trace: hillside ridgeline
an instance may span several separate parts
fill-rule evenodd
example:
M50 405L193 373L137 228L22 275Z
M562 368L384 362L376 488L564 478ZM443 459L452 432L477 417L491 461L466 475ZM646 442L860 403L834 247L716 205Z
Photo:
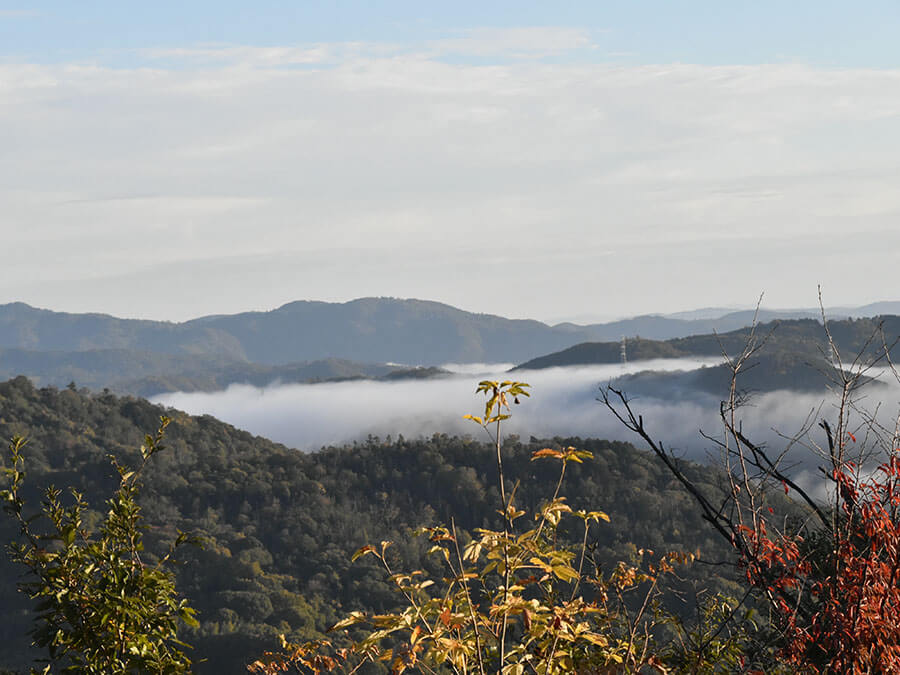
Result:
M295 302L271 311L204 317L182 323L121 319L99 314L69 314L37 309L21 303L0 306L0 379L24 374L40 386L66 386L70 381L93 390L148 396L174 391L212 391L243 383L259 385L365 378L431 377L442 373L434 368L443 363L522 362L523 369L618 362L621 336L641 335L627 338L629 360L719 355L723 344L730 352L741 349L753 312L735 312L716 318L688 319L648 316L607 324L550 326L540 322L471 313L432 301L367 298L345 303ZM821 326L815 319L782 319L767 348L783 360L820 360ZM873 318L832 322L835 335L851 354L873 324ZM761 318L777 317L779 312L761 312ZM664 341L649 338L679 336ZM887 322L897 323L896 317L884 317Z
M836 368L831 359L830 350L820 323L811 319L763 323L755 328L757 336L767 336L762 347L752 360L756 366L747 370L741 379L742 386L753 391L771 391L781 389L804 391L822 390L835 381ZM738 355L747 343L751 329L743 328L728 333L693 336L662 341L639 338L626 340L627 359L632 361L723 356L723 352L733 356ZM848 363L859 353L870 357L883 351L881 328L893 359L900 355L900 316L885 316L872 318L829 321L829 330L839 351ZM662 397L689 390L718 395L727 390L731 375L730 369L725 365L707 367L684 373L659 373L645 372L618 378L618 385L632 393L650 393ZM519 364L514 370L526 370L619 363L621 359L621 342L587 342Z

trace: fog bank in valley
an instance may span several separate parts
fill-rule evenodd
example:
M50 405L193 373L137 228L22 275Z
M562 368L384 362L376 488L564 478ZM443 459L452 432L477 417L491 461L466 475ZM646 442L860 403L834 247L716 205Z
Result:
M473 394L479 379L517 379L532 384L532 397L513 408L513 417L506 425L506 431L525 437L578 436L637 441L597 399L600 386L621 375L642 370L689 370L718 363L717 359L669 359L636 363L562 368L506 373L507 364L446 364L452 375L427 380L384 381L360 380L328 383L283 385L276 382L264 388L236 384L223 391L208 393L174 393L157 396L154 401L195 414L210 414L236 426L305 451L365 439L368 435L416 437L436 433L484 435L474 424L461 418L466 413L478 414L483 399ZM720 431L717 397L691 391L675 400L644 396L633 399L633 408L643 415L649 432L688 458L707 459L713 444L700 436L700 430L713 435ZM796 433L808 417L834 417L833 398L826 392L811 394L782 391L757 395L742 411L744 426L757 439L771 444L782 443L777 432L789 435ZM897 409L897 387L872 388L866 404L884 403L884 423L893 427L889 412Z
M608 412L596 401L599 385L621 375L649 368L661 370L686 370L717 363L715 359L652 360L638 363L507 372L508 364L447 364L443 367L454 374L433 379L388 381L360 380L311 384L273 384L263 388L246 385L232 385L223 391L162 394L154 401L194 414L210 414L241 428L303 450L315 450L322 446L362 439L369 435L414 437L436 433L463 434L483 434L473 423L462 419L463 414L483 411L483 399L474 395L477 382L483 379L514 379L531 383L532 396L513 409L513 418L505 425L508 432L528 436L570 435L624 437L611 423Z

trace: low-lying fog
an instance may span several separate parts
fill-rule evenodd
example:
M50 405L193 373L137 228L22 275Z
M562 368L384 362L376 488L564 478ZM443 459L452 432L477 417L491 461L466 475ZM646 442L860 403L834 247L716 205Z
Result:
M507 373L508 364L449 364L444 367L455 374L427 380L367 381L283 385L276 383L263 388L236 384L223 391L208 393L174 393L157 396L154 401L195 414L209 414L248 431L306 451L362 439L368 435L416 437L440 432L481 436L485 433L462 415L483 413L483 399L473 393L479 379L514 379L531 383L532 397L515 407L505 431L527 437L577 436L638 441L597 399L600 386L621 375L642 370L685 371L719 363L719 359L666 359L610 365L558 368ZM720 429L717 398L698 392L677 400L644 397L633 400L633 407L643 415L650 433L688 458L706 459L712 444L700 436L700 430L715 435ZM796 433L813 410L818 410L816 417L833 417L832 396L782 391L757 395L743 411L744 427L762 441L781 443L773 429L788 435ZM897 388L877 389L887 415L897 408ZM877 401L865 401L873 409ZM884 420L892 428L892 420Z
M263 388L247 385L233 385L219 392L178 392L156 396L153 401L194 414L210 414L235 426L303 450L311 450L364 438L368 435L416 437L441 432L453 434L484 434L472 422L462 419L465 413L482 415L484 398L474 395L477 382L484 379L513 379L530 383L532 396L513 408L513 418L506 424L507 432L528 436L583 435L611 437L616 430L603 406L596 401L599 384L621 375L651 368L658 370L687 370L718 363L718 359L668 359L636 363L507 372L512 364L446 364L441 367L454 373L446 377L389 381L362 380L308 384L273 384Z

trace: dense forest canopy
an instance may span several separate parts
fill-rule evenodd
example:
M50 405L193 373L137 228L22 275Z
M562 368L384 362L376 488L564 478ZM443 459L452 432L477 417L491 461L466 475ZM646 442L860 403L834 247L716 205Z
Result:
M209 417L194 417L163 409L144 400L68 389L38 388L22 377L0 384L0 435L27 434L26 470L31 504L37 505L39 489L49 484L78 487L95 509L115 485L115 473L106 457L111 453L123 461L133 461L144 433L155 428L164 411L174 417L166 438L169 448L148 465L141 500L146 518L148 546L152 551L173 537L176 527L204 537L204 547L183 549L177 573L178 588L199 611L200 628L183 635L193 646L197 672L230 672L274 643L281 631L297 639L318 635L342 614L352 609L389 610L397 600L380 572L366 560L350 563L351 552L365 543L387 539L398 541L397 552L409 565L421 558L425 543L410 537L410 528L455 520L466 532L496 519L495 470L490 447L479 439L440 435L419 439L377 439L305 454L251 435ZM533 451L546 446L574 445L594 452L594 460L572 468L566 479L566 494L573 507L601 508L611 516L611 525L597 529L590 544L598 561L611 564L634 555L637 547L701 552L712 561L729 557L671 477L649 455L625 443L585 439L510 439L505 446L509 481L521 481L518 498L525 508L534 508L546 495L555 477L552 469L529 461ZM22 668L30 655L27 647L28 603L14 588L20 573L4 558L0 596L0 665ZM712 469L689 464L686 470L699 483L714 491L718 476ZM2 522L2 536L6 542L16 535L13 523Z

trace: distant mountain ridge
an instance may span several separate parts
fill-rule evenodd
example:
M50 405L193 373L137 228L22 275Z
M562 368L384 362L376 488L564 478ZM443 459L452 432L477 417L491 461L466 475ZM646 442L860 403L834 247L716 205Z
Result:
M242 347L233 337L214 328L191 322L177 323L137 319L123 319L100 313L75 314L35 308L23 303L12 303L0 306L0 347L24 349L32 351L83 351L119 349L169 354L209 354L241 360L245 359Z
M0 348L0 380L26 374L36 385L63 387L74 381L77 386L99 391L104 389L146 397L173 391L217 391L237 383L264 386L276 382L287 384L362 379L396 380L439 376L448 372L436 367L411 367L383 364L372 364L332 358L273 366L206 355L164 354L136 350L114 349L79 351L38 351Z
M826 316L829 320L834 319L873 317L880 315L895 315L900 314L900 301L879 301L856 307L844 306L829 307L825 309ZM736 308L708 307L693 310L662 314L658 316L675 319L698 320L720 319L729 315L744 313L745 315L754 311L750 308ZM813 318L817 320L821 319L821 308L795 308L791 309L769 310L761 311L771 318ZM770 320L761 316L761 320L765 321Z
M756 325L755 332L757 338L765 338L759 354L767 356L777 356L780 361L777 368L772 363L769 371L784 370L785 361L795 367L801 358L810 364L831 366L824 355L830 354L822 324L813 319L784 319ZM746 327L726 332L704 334L664 340L637 338L626 340L626 358L631 361L665 358L720 356L723 350L731 356L739 355L749 339L750 328ZM842 356L851 360L859 353L870 355L882 353L883 346L877 335L880 325L893 358L900 356L900 315L884 315L878 317L829 321L829 331ZM621 341L609 342L598 341L580 343L560 351L543 355L519 364L512 370L530 370L546 368L618 363L621 359Z
M558 324L554 327L572 327L576 329L585 328L597 335L596 341L611 341L620 339L637 337L654 340L665 340L717 332L726 332L749 326L755 319L761 323L777 320L812 319L819 320L820 315L812 312L800 311L785 311L760 309L758 313L754 310L744 310L732 311L714 318L676 318L666 315L646 315L600 324L594 324L582 327L571 324Z
M526 319L509 319L496 315L475 313L427 300L387 298L362 298L343 303L295 301L273 310L204 316L180 323L139 319L123 319L100 313L75 314L35 308L22 302L0 305L0 347L45 351L84 351L100 349L127 349L174 354L205 354L271 364L333 357L367 361L396 361L427 365L456 360L518 360L540 354L544 343L567 342L574 336L586 340L603 341L637 336L659 340L740 328L750 324L754 310L721 311L710 308L672 315L650 314L611 322L582 325L567 322L553 325ZM832 318L900 313L900 302L879 302L863 307L828 310ZM761 310L758 318L761 323L776 319L819 318L817 310ZM372 337L376 332L393 346L378 346ZM419 343L430 336L431 350L422 350ZM535 352L519 355L519 350L535 348ZM413 357L418 349L422 358ZM694 314L704 318L685 318Z
M742 310L711 318L676 318L652 314L603 324L580 325L565 323L552 326L539 321L473 313L433 301L389 298L362 298L343 303L296 301L270 311L206 316L180 323L120 318L98 313L74 314L34 308L24 303L0 304L0 373L5 377L26 374L43 385L63 386L71 380L95 389L113 385L116 390L146 395L181 386L193 389L225 386L234 382L259 382L263 379L297 381L306 364L324 362L334 377L382 376L389 372L377 367L390 363L430 366L456 362L523 362L582 343L617 342L623 337L662 340L741 329L753 320L754 311ZM759 320L818 318L810 312L759 311ZM900 303L876 303L870 309L884 310ZM698 315L711 315L716 309L697 310Z
M567 346L574 341L596 337L589 328L567 329L556 329L538 321L514 319L468 312L437 302L383 298L365 298L343 303L301 301L290 303L271 311L202 317L181 323L126 319L99 314L71 314L39 309L20 303L0 306L0 348L66 352L105 350L128 350L175 355L196 355L271 365L334 358L373 363L397 362L418 365L436 365L447 362L508 361Z
M739 355L749 341L750 328L742 328L734 331L658 341L641 338L626 341L626 355L629 362L663 359L718 357L720 364L669 372L646 370L632 373L612 374L611 385L632 397L652 398L661 401L696 401L703 405L718 403L731 387L732 369L724 362L723 351L732 357ZM741 396L778 391L825 393L830 387L841 387L842 378L831 357L831 351L822 324L812 319L791 319L756 325L755 338L763 340L759 349L744 366L737 382ZM892 361L900 360L900 315L882 315L874 318L844 319L829 320L829 331L846 369L858 354L862 356L860 363L876 359L883 365L884 346L889 347ZM513 371L615 364L621 362L621 342L584 342L560 351L532 359L515 367ZM855 386L882 387L885 383L876 370L862 374Z

